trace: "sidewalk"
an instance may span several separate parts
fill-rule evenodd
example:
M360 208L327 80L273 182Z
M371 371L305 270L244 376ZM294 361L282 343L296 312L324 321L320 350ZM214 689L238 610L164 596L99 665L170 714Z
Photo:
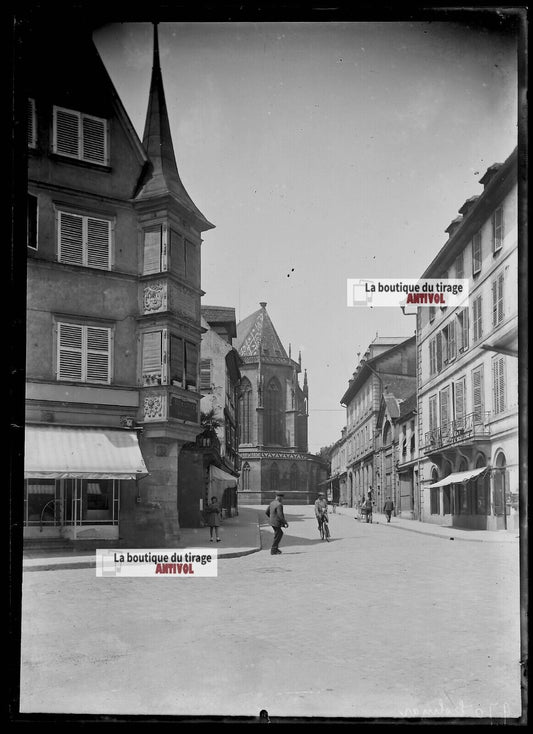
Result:
M518 543L519 539L519 530L502 530L498 531L478 530L438 525L393 516L388 524L385 514L373 512L373 524L383 524L390 528L399 529L445 539L446 540L457 540L475 542L483 542ZM354 518L356 522L362 522L357 514L356 508L344 507L336 507L336 513ZM333 512L330 506L329 513Z
M211 543L209 539L209 528L186 528L180 529L180 541L175 545L175 549L188 548L212 548L218 551L218 559L231 558L247 555L261 550L261 543L258 512L263 508L239 507L239 515L235 517L224 520L219 530L221 543ZM76 551L62 550L52 551L32 549L23 552L23 571L40 571L60 568L65 569L94 568L96 564L95 551Z

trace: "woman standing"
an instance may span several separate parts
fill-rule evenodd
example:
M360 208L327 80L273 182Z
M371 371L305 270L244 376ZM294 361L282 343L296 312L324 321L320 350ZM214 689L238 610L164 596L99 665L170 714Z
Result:
M213 496L206 509L206 523L210 529L210 541L213 542L215 535L217 543L221 540L218 535L218 529L220 525L220 517L221 511L219 506L217 497Z

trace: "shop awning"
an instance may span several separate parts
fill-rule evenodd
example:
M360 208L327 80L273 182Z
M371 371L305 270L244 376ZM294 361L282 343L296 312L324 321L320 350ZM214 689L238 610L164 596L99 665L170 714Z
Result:
M118 429L30 425L25 428L25 478L44 478L125 479L135 479L148 474L140 449L137 434L133 431Z
M454 484L464 483L486 471L487 467L483 467L463 472L453 473L435 483L427 485L430 487L439 487Z
M228 487L236 487L238 482L236 477L215 466L214 464L209 467L209 477L211 482L219 483L219 486L227 488Z

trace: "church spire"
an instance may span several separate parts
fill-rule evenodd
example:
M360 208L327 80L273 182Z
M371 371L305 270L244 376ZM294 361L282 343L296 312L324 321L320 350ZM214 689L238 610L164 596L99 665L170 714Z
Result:
M160 61L158 33L158 23L154 23L153 44L153 63L148 106L143 137L143 145L152 164L152 174L142 188L136 199L140 200L165 195L170 195L196 219L196 223L201 232L214 227L208 222L190 198L179 176L173 145L163 83Z

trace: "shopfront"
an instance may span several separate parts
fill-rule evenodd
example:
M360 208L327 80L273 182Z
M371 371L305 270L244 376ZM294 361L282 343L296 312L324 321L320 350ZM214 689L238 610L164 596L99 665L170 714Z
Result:
M120 494L129 484L135 493L136 481L148 474L135 431L120 429L33 425L27 425L25 433L24 538L61 538L73 540L114 539L119 537Z

